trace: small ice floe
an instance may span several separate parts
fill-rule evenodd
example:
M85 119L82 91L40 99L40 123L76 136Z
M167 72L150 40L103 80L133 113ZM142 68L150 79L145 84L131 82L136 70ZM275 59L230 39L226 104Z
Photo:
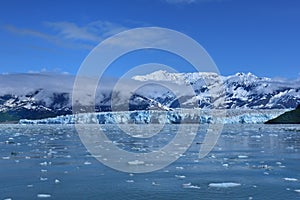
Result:
M26 186L29 188L32 188L33 186L34 185L30 184Z
M40 165L43 166L47 166L48 164L46 161L45 162L41 162Z
M41 169L42 174L43 173L46 173L48 171L45 169Z
M276 162L277 165L282 165L282 163L280 162Z
M134 183L134 180L126 180L127 183Z
M238 155L239 160L240 159L245 159L249 157L246 155Z
M282 178L286 181L288 181L295 182L299 180L295 178L294 178Z
M25 156L25 159L31 159L31 157L29 156Z
M237 187L242 185L239 183L229 182L225 182L223 183L211 183L208 185L209 187L224 188Z
M9 140L11 141L8 140L4 142L6 143L4 144L14 144L16 142Z
M12 200L12 198L5 198L2 200Z
M296 191L294 192L300 193L300 189L297 189L293 191Z
M187 177L183 175L175 175L176 178L181 179L185 179Z
M161 185L153 181L152 184L154 186L158 186Z
M265 164L266 165L259 165L257 168L261 169L272 170L272 167Z
M191 189L200 189L200 186L194 185L191 184L193 183L185 183L187 184L182 184L183 189L184 188Z
M285 148L288 150L294 150L294 146L289 146Z
M128 164L131 165L142 165L146 163L143 161L135 160L133 161L129 161Z
M41 177L40 176L40 181L47 181L48 179L49 178Z
M270 137L278 137L278 134L269 134Z
M225 163L221 166L225 167L229 167L229 164Z
M185 169L183 168L185 167L176 167L176 169L181 170Z
M250 137L253 138L259 139L263 136L259 135L254 135Z
M52 196L49 194L38 194L37 197L40 198L50 198Z
M60 180L59 179L55 179L54 183L55 181L55 184L59 184L60 182Z
M155 165L151 163L147 163L147 164L144 165L146 166L153 166Z
M86 161L85 160L84 165L91 165L92 163L88 161Z
M8 156L5 157L2 157L3 160L7 160L11 158Z

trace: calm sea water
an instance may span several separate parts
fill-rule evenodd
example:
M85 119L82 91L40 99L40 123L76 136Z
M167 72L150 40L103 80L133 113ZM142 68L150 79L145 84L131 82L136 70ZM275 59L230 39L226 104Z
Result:
M200 125L198 133L193 143L186 153L175 162L165 168L155 172L142 174L131 174L117 171L105 166L90 155L81 142L75 128L70 125L30 125L26 126L18 125L0 125L0 199L115 199L129 200L142 199L300 199L300 126L294 125L229 125L225 126L219 139L213 150L204 159L198 159L198 154L206 127ZM111 125L104 127L110 139L130 151L145 151L165 145L173 137L179 125L170 125L165 127L164 131L153 140L148 140L143 143L129 137L122 137L117 129Z

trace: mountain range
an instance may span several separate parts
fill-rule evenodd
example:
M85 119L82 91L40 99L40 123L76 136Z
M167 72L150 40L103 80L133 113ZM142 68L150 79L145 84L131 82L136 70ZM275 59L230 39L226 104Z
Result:
M213 108L232 109L289 109L296 108L300 103L300 80L288 80L263 77L258 77L250 73L239 73L229 76L222 76L215 73L206 72L184 73L174 73L161 70L145 75L139 75L125 79L109 78L103 78L99 81L95 96L95 104L94 108L95 112L114 111L137 110L147 110L151 109L164 110L170 110L178 108L196 108L209 109ZM0 75L0 122L17 121L20 119L39 119L72 113L72 95L75 76L64 74L31 74L6 74ZM82 112L91 103L84 101L89 94L86 90L93 81L88 82L94 78L86 78L86 82L81 88L75 88L80 90L80 101L76 101L73 106L77 106L82 107Z

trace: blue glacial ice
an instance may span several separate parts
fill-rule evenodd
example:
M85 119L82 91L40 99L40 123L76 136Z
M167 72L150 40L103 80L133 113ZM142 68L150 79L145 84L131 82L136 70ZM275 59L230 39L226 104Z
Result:
M135 111L112 112L90 113L85 113L81 114L60 116L51 118L36 120L31 120L23 119L18 122L21 124L76 124L74 123L83 124L149 124L153 123L160 124L171 124L190 123L213 124L252 124L263 123L266 121L276 117L286 111L281 109L279 110L275 109L265 110L244 110L240 109L232 110L216 110L182 109L171 111L157 111L153 110Z

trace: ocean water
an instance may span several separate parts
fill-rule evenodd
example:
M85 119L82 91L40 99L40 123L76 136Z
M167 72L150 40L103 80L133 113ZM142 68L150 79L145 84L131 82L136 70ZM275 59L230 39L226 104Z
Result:
M73 125L0 125L0 199L118 199L122 200L149 199L300 199L300 125L225 125L215 147L206 157L199 159L198 155L207 127L203 125L199 126L198 132L190 147L179 159L163 169L149 173L134 174L117 171L104 165L92 156L82 143ZM157 135L151 139L143 140L122 135L119 129L112 125L103 125L107 137L124 150L135 152L146 152L161 148L173 138L179 126L185 126L188 131L191 125L168 125Z

